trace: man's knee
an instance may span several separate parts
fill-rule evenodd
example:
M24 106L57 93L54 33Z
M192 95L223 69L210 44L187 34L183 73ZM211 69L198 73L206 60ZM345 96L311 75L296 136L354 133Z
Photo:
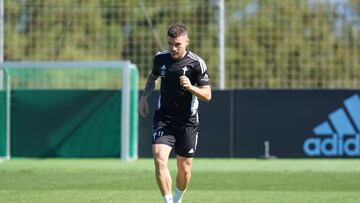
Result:
M164 145L153 145L153 154L154 160L156 167L160 168L165 167L167 167L167 164L169 156L171 149L171 147Z
M192 163L192 158L190 158L178 157L178 168L179 172L186 174L190 174L191 173Z
M167 165L168 159L164 157L159 156L155 156L154 159L155 164L156 168L160 169L167 168Z

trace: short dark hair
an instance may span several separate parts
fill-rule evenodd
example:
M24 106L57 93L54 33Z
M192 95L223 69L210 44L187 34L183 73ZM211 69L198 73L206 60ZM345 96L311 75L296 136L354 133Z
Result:
M176 38L183 35L187 34L187 29L185 25L183 24L178 23L171 25L169 29L168 28L167 36L172 38Z

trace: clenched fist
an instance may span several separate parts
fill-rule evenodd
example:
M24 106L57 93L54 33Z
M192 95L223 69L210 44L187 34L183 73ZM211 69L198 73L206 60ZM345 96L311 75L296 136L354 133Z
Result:
M186 90L190 90L192 87L192 85L188 77L186 76L181 76L179 77L180 81L180 85L186 89Z

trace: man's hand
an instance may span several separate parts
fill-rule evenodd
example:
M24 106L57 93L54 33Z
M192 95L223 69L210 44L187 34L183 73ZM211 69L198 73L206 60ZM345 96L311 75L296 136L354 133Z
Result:
M181 76L179 77L180 81L180 85L186 89L186 90L191 91L189 90L193 87L188 77L186 76Z
M146 118L149 112L148 107L148 105L147 98L143 96L140 97L139 106L139 111L140 115L144 118Z
M211 99L211 89L210 85L199 86L193 86L190 81L188 77L184 76L181 76L179 77L180 81L180 85L197 97L201 100L207 102L209 102Z

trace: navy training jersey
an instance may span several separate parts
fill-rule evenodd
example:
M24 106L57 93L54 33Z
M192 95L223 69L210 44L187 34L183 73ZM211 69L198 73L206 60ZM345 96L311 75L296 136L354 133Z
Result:
M169 51L163 51L165 52L160 52L154 57L154 61L152 73L153 75L161 77L161 81L160 94L157 105L157 110L163 115L170 119L183 120L197 114L198 110L199 102L196 96L195 96L180 85L180 76L184 75L188 77L192 85L201 86L210 85L210 80L205 62L198 56L190 51L187 51L186 55L181 59L177 60L173 60L170 55Z

